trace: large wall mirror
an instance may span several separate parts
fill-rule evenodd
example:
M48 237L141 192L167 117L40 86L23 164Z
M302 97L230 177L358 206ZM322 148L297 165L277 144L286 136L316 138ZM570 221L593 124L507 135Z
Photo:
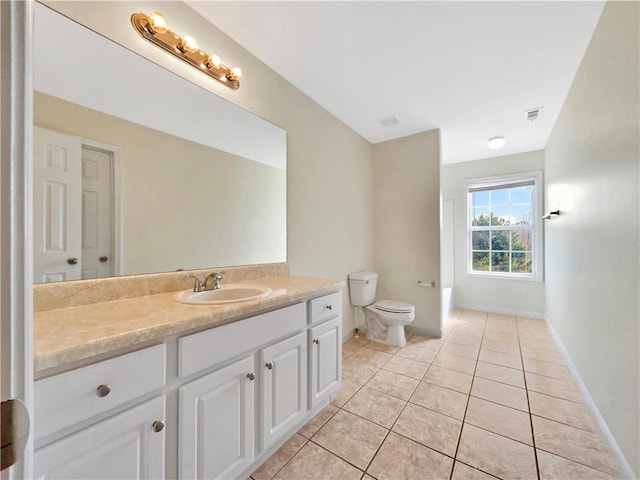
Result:
M34 76L34 279L37 283L201 268L286 261L286 132L40 4L35 3Z

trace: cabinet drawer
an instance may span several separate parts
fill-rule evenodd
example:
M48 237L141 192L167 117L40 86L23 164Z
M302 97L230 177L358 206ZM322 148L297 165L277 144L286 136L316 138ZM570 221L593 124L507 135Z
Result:
M185 377L230 359L240 354L256 349L261 346L300 330L306 328L306 318L305 305L301 303L268 313L259 315L184 337L178 339L178 350L179 358L178 369L180 377Z
M35 438L39 439L131 401L140 396L160 388L165 384L166 354L166 346L162 344L47 378L35 382L34 415ZM100 386L109 386L102 389L102 398L98 391Z
M341 309L342 303L341 292L336 292L331 294L316 298L309 301L309 315L310 323L313 324L341 315Z

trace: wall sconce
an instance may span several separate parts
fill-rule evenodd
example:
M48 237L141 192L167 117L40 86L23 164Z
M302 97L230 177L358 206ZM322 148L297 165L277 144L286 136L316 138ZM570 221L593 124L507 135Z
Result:
M553 211L548 212L541 218L546 219L550 219L554 216L559 216L560 214L560 210L555 210Z
M155 11L150 17L142 13L134 13L131 17L131 22L134 29L145 39L169 53L182 60L230 88L236 91L240 86L239 79L242 73L239 67L230 68L222 63L221 58L217 55L207 53L199 49L194 38L187 35L182 37L168 29L168 25L163 15Z

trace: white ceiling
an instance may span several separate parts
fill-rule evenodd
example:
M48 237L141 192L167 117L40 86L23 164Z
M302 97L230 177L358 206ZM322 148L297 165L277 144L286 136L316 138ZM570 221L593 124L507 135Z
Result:
M286 79L371 142L376 143L436 128L441 128L443 163L451 163L535 150L544 148L603 8L604 2L535 1L531 2L399 2L392 1L358 2L307 1L303 2L219 2L190 0L188 4ZM488 150L487 138L504 134L507 144L499 151ZM527 122L525 110L543 106L536 122ZM400 124L384 128L378 120L395 114Z

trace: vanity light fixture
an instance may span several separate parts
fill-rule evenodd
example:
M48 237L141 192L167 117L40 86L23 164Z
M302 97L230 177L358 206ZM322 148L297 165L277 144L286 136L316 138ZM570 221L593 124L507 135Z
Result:
M215 54L209 54L199 49L195 39L189 35L181 36L169 30L167 22L163 15L157 11L148 16L142 13L134 13L131 17L132 26L143 38L215 79L231 89L236 90L240 87L239 79L243 73L239 67L231 68L223 64L221 58Z
M505 144L505 140L504 136L496 136L489 139L487 144L488 148L495 150L502 148Z

